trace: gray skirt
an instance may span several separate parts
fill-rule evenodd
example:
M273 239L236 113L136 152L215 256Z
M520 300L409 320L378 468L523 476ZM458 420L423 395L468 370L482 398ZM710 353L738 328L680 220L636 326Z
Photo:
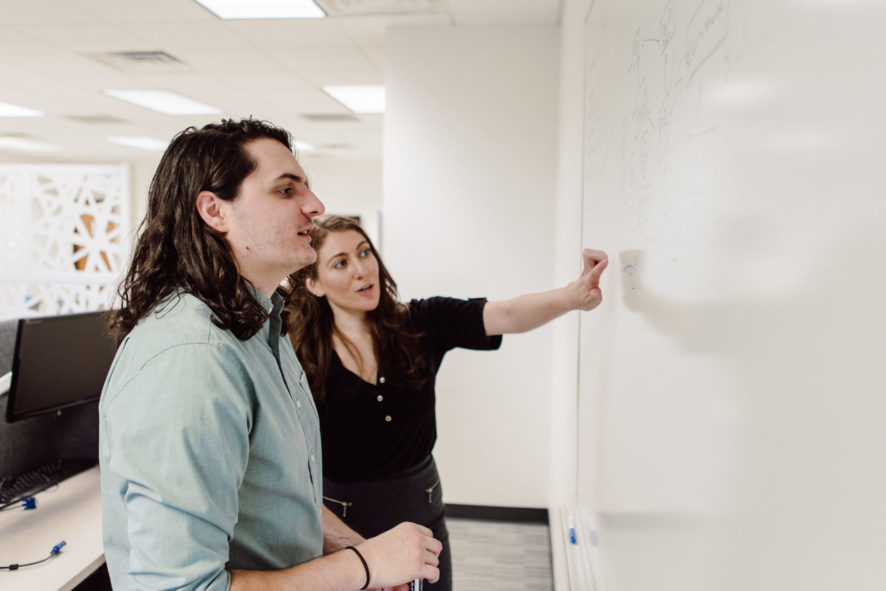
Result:
M344 521L350 527L366 538L373 537L405 521L421 524L434 532L434 537L443 543L439 566L441 573L440 581L435 584L424 583L423 590L450 591L452 587L451 566L451 555L445 519L445 509L439 475L433 457L429 456L416 466L380 480L340 483L324 478L323 496L325 506Z

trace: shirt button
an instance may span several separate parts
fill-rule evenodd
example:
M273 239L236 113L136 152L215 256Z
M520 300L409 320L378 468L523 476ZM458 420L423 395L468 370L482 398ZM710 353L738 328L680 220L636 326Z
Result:
M297 408L301 408L301 404L300 400L296 400L296 404Z
M315 461L315 457L314 454L311 454L310 457L311 462L314 462Z
M385 383L385 379L382 375L380 378L379 376L379 383L383 384Z
M385 421L387 422L391 422L392 420L392 419L391 415L386 415L385 417Z
M383 400L383 396L382 395L378 395L377 397L377 401L380 402L384 401Z

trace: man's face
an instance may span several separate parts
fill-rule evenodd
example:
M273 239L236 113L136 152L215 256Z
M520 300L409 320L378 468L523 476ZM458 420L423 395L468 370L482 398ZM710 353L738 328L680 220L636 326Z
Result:
M269 295L287 275L314 262L317 257L310 240L311 218L324 213L324 207L308 186L305 173L291 152L280 142L266 137L246 144L245 149L257 164L256 169L243 180L238 196L232 202L226 202L228 230L225 236L232 248L240 273L254 284L259 291Z

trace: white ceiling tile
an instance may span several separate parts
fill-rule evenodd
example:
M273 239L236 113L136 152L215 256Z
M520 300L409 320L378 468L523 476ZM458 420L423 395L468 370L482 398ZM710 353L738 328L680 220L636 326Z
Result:
M29 24L48 25L101 23L100 19L93 15L77 8L62 0L1 0L0 5L0 22L7 26Z
M177 57L198 71L209 73L219 73L243 71L247 71L262 73L285 70L284 66L274 57L270 57L269 53L254 49L245 49L230 51L208 51L201 49L199 50L184 50L177 52Z
M554 25L559 24L559 11L527 11L516 11L503 14L495 12L473 11L464 11L455 15L454 20L456 25L537 25L541 24Z
M104 21L115 23L148 22L152 23L219 20L218 18L192 0L67 0L68 4L79 9L85 13L94 15ZM42 2L45 0L32 0L36 2Z
M384 48L362 48L363 52L376 68L383 72L384 70L386 61Z
M56 52L58 49L51 44L9 27L0 27L0 56L17 55L24 55Z
M292 72L271 71L273 72L230 71L216 74L218 79L236 88L247 88L253 93L262 95L281 94L285 95L290 93L310 90L314 90L315 86Z
M330 85L384 85L384 76L383 71L377 68L363 68L359 69L325 70L324 69L306 70L300 73L305 79L319 87Z
M254 21L242 20L226 22L226 26L235 34L257 45L271 49L292 48L309 48L349 47L354 44L337 23L332 19L295 19L293 20L260 20Z
M365 69L372 69L373 65L362 51L354 47L347 48L325 49L307 48L299 50L279 50L274 56L293 70L300 72L336 69L350 69L354 70Z
M301 114L350 114L350 111L345 107L320 90L312 90L310 91L300 92L285 96L273 98L275 103L286 104L293 112Z
M103 51L127 51L144 49L146 45L144 41L133 35L115 26L107 24L79 24L75 25L25 25L18 27L18 30L48 44L54 45L63 50L80 53Z
M503 16L510 12L545 12L554 11L559 12L561 0L448 0L449 7L452 12L457 14L463 12L478 12L497 13Z
M220 20L202 22L140 23L126 23L120 27L134 36L145 40L152 48L161 49L173 54L183 49L220 50L229 50L254 49L254 45L232 33Z
M28 73L16 79L22 81L39 78L43 81L34 83L40 85L39 92L45 92L46 81L51 81L52 92L45 98L63 106L68 94L78 90L96 90L105 87L125 87L131 80L125 75L85 57L73 54L58 53L53 55L9 56L4 60L9 64Z

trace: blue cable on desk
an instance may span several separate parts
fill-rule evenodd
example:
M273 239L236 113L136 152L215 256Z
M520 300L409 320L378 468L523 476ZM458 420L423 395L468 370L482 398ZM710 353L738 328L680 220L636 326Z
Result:
M36 509L36 497L26 497L17 502L17 504L11 504L1 507L0 506L0 511L8 511L17 509L21 509L25 511L32 510Z
M12 571L17 570L22 567L34 566L35 565L40 564L49 560L60 553L61 549L67 544L64 540L54 546L50 552L49 556L37 561L21 564L16 563L2 566L0 566L0 570L7 570Z

